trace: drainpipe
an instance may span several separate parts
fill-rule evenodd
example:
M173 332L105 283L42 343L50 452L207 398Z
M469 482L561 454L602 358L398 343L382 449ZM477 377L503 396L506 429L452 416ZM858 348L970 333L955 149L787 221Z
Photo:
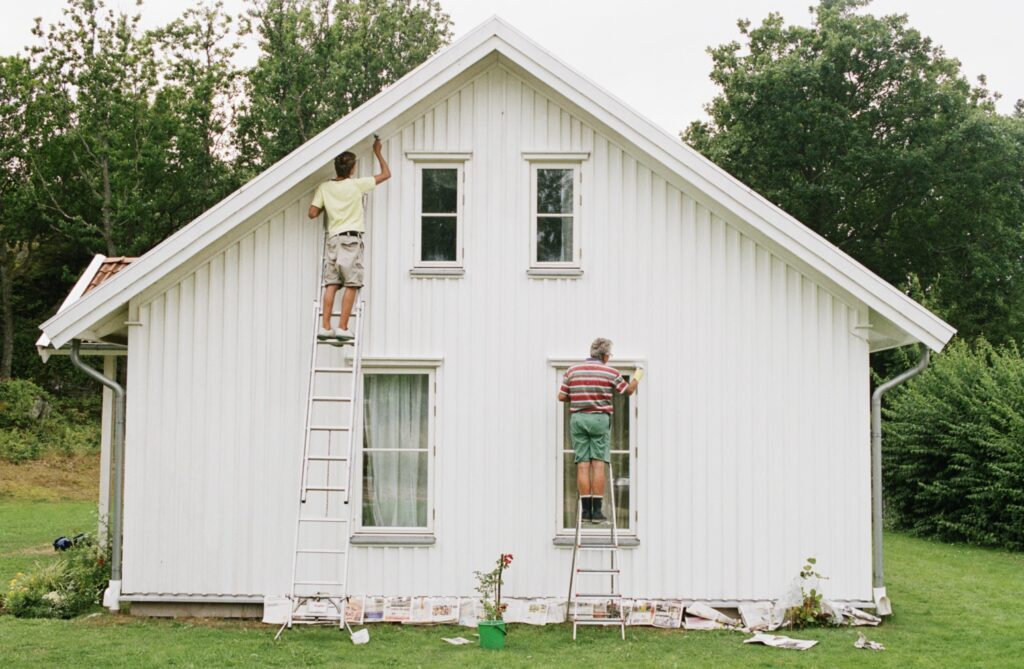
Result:
M70 358L73 364L87 375L110 389L114 395L114 431L113 438L114 460L114 474L113 497L110 513L112 517L112 546L111 577L103 598L103 605L113 612L119 610L119 600L121 589L122 507L124 438L125 434L125 392L122 386L83 362L79 356L80 340L76 339L72 341Z
M882 517L882 445L881 408L882 396L888 391L920 373L928 366L930 359L930 350L922 346L923 350L917 364L912 368L878 386L872 394L871 401L872 474L873 584L873 596L876 606L876 615L890 615L892 611L884 583Z

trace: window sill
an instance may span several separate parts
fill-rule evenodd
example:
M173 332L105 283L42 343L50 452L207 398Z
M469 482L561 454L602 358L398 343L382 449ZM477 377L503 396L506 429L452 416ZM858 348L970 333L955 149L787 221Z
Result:
M460 267L414 267L409 270L410 276L419 278L423 277L458 278L462 277L465 273L465 269Z
M351 538L350 543L357 546L361 545L368 546L430 546L436 544L436 537L433 535L411 534L407 535L403 534L354 534Z
M583 276L583 270L579 268L531 268L526 271L528 276L536 278L578 278Z
M582 540L582 546L605 544L609 544L609 539L607 535L583 535ZM620 536L618 540L619 547L624 548L635 548L640 546L640 540L635 536ZM557 547L567 547L572 548L575 544L575 536L557 536L553 538L553 544Z

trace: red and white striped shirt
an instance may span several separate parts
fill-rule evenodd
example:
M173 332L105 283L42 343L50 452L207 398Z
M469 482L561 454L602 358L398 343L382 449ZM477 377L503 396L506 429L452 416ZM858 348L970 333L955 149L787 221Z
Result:
M613 413L613 390L623 394L629 385L617 370L595 359L589 359L584 363L570 367L564 376L560 391L570 397L570 412L608 413Z

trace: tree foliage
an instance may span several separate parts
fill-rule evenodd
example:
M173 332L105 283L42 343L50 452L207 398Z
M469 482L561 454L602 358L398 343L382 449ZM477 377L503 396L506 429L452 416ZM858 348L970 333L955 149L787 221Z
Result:
M876 17L859 11L869 0L824 0L812 9L812 26L786 25L781 15L771 14L756 28L746 19L738 23L742 39L708 49L713 61L712 79L722 90L706 108L711 120L692 123L683 134L685 141L890 282L907 290L916 280L935 308L967 337L984 334L996 342L1014 337L1022 324L1022 259L1024 255L1024 118L996 115L993 96L984 88L984 78L973 88L961 74L959 62L909 25L906 15Z
M141 29L139 2L129 11L112 8L102 0L66 0L60 19L48 23L38 19L31 30L35 40L24 55L0 58L0 201L0 377L28 376L62 396L86 380L57 359L43 367L33 350L38 324L54 313L92 254L139 255L182 227L252 177L420 63L450 39L450 21L434 0L259 0L240 21L226 13L220 0L187 5L177 19L151 30ZM261 54L256 66L243 71L233 61L243 37L254 34Z
M411 70L450 39L450 21L436 0L259 0L246 16L245 31L257 37L262 56L246 77L247 105L240 115L238 129L241 164L251 173L266 168Z

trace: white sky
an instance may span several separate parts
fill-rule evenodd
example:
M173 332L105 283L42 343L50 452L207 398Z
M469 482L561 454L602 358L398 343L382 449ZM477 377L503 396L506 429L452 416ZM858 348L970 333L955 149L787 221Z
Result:
M813 0L712 0L698 3L678 0L441 0L441 5L453 18L455 39L496 13L556 56L667 130L678 132L694 119L705 117L702 107L717 92L707 77L712 63L704 48L739 38L735 20L748 17L756 24L771 11L780 11L789 23L809 23L808 7ZM998 105L1000 112L1009 113L1018 98L1024 98L1024 70L1014 46L1024 26L1024 3L1001 0L974 0L969 3L951 0L875 0L867 9L875 14L908 13L910 23L962 61L964 73L973 81L981 72L988 76L989 87L1004 94ZM59 19L63 0L34 0L30 2L4 2L0 38L0 53L16 53L31 42L32 18L41 15L46 23ZM146 0L141 9L145 27L160 25L178 15L190 2L182 0ZM245 7L245 0L224 0L229 13L238 13ZM111 7L134 10L133 0L107 0ZM253 48L238 56L244 65L255 59Z

